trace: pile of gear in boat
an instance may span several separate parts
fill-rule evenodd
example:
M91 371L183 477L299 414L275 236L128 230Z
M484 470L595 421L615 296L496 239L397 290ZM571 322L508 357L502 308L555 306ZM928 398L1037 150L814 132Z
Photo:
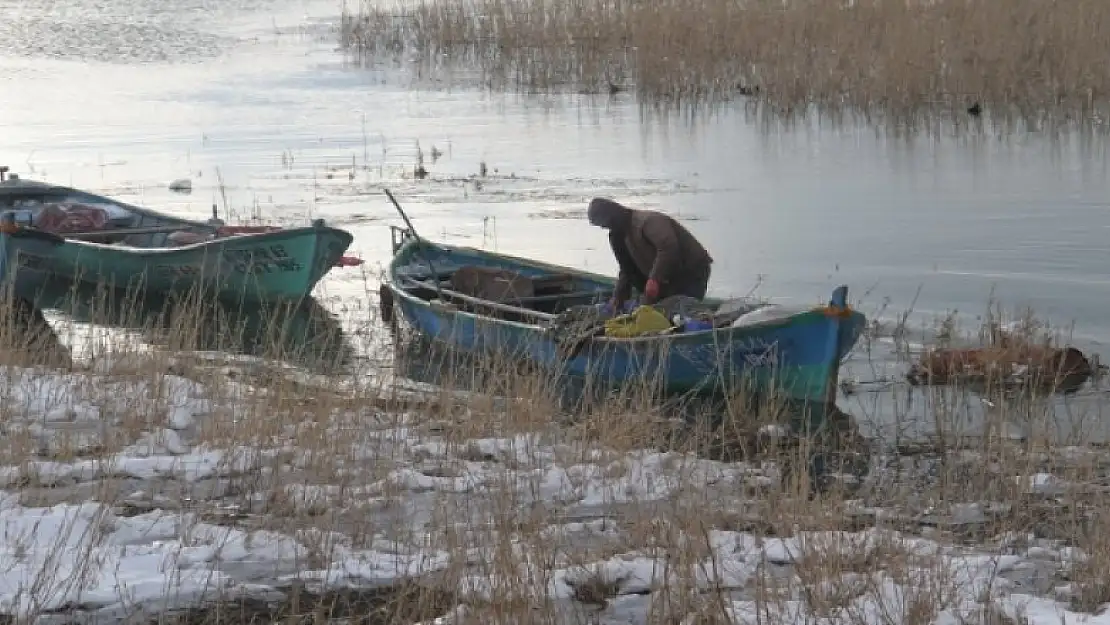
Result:
M529 277L513 271L475 266L455 267L446 273L447 283L437 289L422 281L410 281L429 297L461 296L474 305L484 301L496 307L487 312L503 315L530 310L540 313L530 321L541 320L551 338L557 343L568 341L575 343L588 337L632 338L746 326L795 315L807 309L779 305L745 297L713 303L682 295L672 296L650 305L629 301L619 310L612 310L610 304L595 302L604 291L574 291L576 281L572 276L555 274L539 277Z
M651 305L630 301L620 310L612 310L610 303L573 306L557 314L549 327L552 336L579 336L589 331L595 336L618 338L633 338L746 326L798 314L801 310L768 303L751 298L736 298L716 304L677 294Z
M39 230L61 234L106 230L116 228L127 228L133 221L136 215L117 204L69 201L43 202L35 200L22 200L3 211L5 216L10 215L17 225L34 227Z
M134 226L137 215L123 207L113 203L68 199L56 201L16 200L11 206L0 209L0 219L9 218L17 225L65 236L87 235L103 233L103 236L84 236L86 240L106 244L129 244L128 229ZM164 247L178 247L210 240L216 236L213 232L201 233L182 230L167 233L163 243Z
M620 311L612 311L609 304L601 304L574 306L558 314L547 328L547 334L562 354L569 358L574 357L594 337L631 338L670 335L714 329L743 327L798 314L801 310L747 298L738 298L714 304L686 296L676 295L662 300L653 305L630 302Z
M102 236L82 237L87 240L108 244L128 244L128 229L134 227L138 214L114 203L82 201L70 199L55 201L25 200L14 201L10 206L0 206L0 219L9 218L17 225L61 235L93 234ZM214 218L206 222L213 230L198 232L185 228L168 232L160 245L166 247L180 247L209 241L221 236L240 234L255 234L281 230L279 226L253 225L227 225L221 220ZM362 262L350 257L343 257L338 264L351 266Z

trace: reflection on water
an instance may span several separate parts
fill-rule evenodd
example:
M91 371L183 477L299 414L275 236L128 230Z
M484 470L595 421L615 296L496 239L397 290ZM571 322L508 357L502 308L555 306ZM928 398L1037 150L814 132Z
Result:
M212 298L201 301L189 296L168 297L161 294L148 294L56 281L42 286L31 299L38 308L60 312L71 321L102 327L137 331L148 345L183 351L216 351L281 361L319 373L335 373L350 365L356 354L337 318L312 297L299 303L235 304Z

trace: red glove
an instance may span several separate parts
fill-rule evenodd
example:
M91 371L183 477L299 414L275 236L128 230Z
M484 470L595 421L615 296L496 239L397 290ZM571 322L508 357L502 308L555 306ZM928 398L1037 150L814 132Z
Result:
M649 279L646 284L644 294L648 303L654 303L657 299L659 295L659 283L654 279Z

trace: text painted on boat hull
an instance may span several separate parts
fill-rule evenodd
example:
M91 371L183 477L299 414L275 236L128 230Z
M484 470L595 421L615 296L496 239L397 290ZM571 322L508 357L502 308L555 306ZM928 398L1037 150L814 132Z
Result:
M173 279L192 279L200 277L203 273L201 268L191 265L171 265L161 264L152 266L152 271L156 276Z
M712 362L716 361L740 363L750 367L774 367L778 365L780 352L786 347L778 340L770 342L758 339L750 339L742 342L719 344L679 344L672 347L675 353L687 360L693 362Z
M282 245L277 244L243 249L227 249L222 251L222 259L232 267L236 272L250 274L275 273L289 273L302 271L303 265L294 257L290 256Z
M46 259L41 256L29 254L19 251L16 256L16 265L18 268L42 271L46 269Z
M290 256L282 245L272 245L243 249L222 250L221 257L224 266L237 273L255 275L275 273L294 273L303 270L303 265L294 257ZM199 278L203 272L202 267L186 264L162 264L152 267L157 275L178 279Z

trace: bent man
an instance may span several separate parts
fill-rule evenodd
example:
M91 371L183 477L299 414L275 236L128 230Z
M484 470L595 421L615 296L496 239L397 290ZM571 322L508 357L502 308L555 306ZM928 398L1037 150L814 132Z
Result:
M643 294L645 303L650 304L674 295L684 295L700 300L705 297L713 259L691 233L670 216L656 211L630 209L616 202L602 198L595 198L589 203L588 216L590 223L608 230L610 245L620 268L612 304L617 312L629 298L633 287Z

